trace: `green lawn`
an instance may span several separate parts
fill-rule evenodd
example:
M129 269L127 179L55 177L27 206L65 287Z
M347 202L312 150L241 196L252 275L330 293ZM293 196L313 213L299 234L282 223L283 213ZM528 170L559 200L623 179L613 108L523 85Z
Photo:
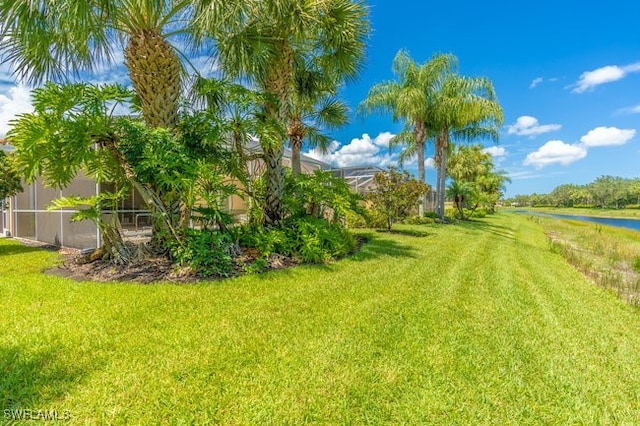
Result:
M197 285L151 285L79 283L40 274L41 268L56 261L56 254L23 247L11 241L0 240L0 416L15 408L69 410L72 424L315 424L640 424L640 312L585 279L553 251L539 224L521 215L503 214L470 224L412 227L428 233L423 237L371 233L372 239L356 256L325 266L312 266Z

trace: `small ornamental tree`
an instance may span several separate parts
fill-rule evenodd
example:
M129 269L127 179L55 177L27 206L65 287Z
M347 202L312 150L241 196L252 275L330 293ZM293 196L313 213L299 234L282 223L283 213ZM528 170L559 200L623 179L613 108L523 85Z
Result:
M390 170L377 173L373 178L375 188L368 194L367 198L370 203L373 210L384 218L387 230L390 231L394 223L403 219L410 215L416 208L420 201L422 196L427 194L429 190L428 185L414 178L406 171L399 171L394 168L390 168Z
M4 153L4 151L0 150L0 176L3 176L0 180L0 202L6 198L10 197L23 190L19 174L11 158Z

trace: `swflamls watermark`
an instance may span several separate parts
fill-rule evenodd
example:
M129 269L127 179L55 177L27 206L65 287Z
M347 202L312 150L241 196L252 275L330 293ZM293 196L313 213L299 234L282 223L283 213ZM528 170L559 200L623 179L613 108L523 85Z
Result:
M42 421L67 421L71 419L71 413L69 410L41 409L27 409L20 408L16 409L4 409L4 416L5 420L10 420L17 421L21 420Z

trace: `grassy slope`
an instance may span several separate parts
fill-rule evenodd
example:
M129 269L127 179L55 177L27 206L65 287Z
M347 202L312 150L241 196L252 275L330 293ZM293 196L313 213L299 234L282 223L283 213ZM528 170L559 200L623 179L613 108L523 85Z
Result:
M307 267L222 282L189 286L76 283L39 274L42 263L54 261L55 254L27 250L9 241L0 241L0 325L0 408L70 409L75 424L137 424L215 422L238 424L318 422L322 423L541 424L640 422L640 315L613 295L587 282L558 255L551 252L540 226L517 215L501 215L473 225L415 227L431 233L426 238L379 234L353 258L322 267Z

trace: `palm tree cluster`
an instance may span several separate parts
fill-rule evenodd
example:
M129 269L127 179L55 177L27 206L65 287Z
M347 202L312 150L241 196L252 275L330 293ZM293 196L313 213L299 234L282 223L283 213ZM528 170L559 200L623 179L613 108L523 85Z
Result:
M123 49L125 62L142 116L149 127L175 128L189 63L184 48L209 52L212 64L219 64L227 77L241 80L261 93L259 109L263 119L259 132L266 168L267 194L264 207L266 225L276 225L283 219L282 200L284 187L282 161L284 141L288 133L295 158L294 170L299 171L300 140L306 137L312 142L322 146L326 141L317 126L336 126L346 122L346 107L334 97L341 83L356 76L360 69L369 27L366 7L361 1L343 0L246 0L235 2L220 0L74 0L62 1L48 0L21 2L2 0L0 4L0 35L3 40L0 52L4 62L10 63L22 78L33 83L40 83L48 79L65 81L114 58L117 49Z
M499 129L503 122L503 113L491 82L485 78L471 78L456 74L457 60L452 54L437 54L424 64L418 64L409 56L408 52L401 50L395 57L392 68L397 77L397 81L387 81L379 83L370 89L368 96L359 106L360 113L387 112L392 114L394 120L400 120L406 128L393 139L391 145L400 145L405 146L400 159L405 160L417 157L420 181L425 181L425 144L429 139L435 143L435 162L437 169L437 178L436 191L437 195L436 212L444 220L445 189L447 174L447 158L451 145L451 140L469 141L481 138L498 139Z
M287 137L293 153L293 170L300 172L300 150L304 139L320 147L326 146L329 140L323 131L346 123L348 109L336 96L338 87L360 72L369 27L367 9L359 0L247 0L231 2L223 0L42 0L23 2L0 0L0 56L4 63L10 64L22 80L38 85L48 81L67 83L81 79L83 73L110 64L121 52L133 89L132 108L137 109L148 129L164 129L185 141L185 132L178 127L181 114L200 105L211 113L225 118L229 142L244 164L253 154L266 164L262 205L264 226L278 227L286 214L283 208L285 184L282 160ZM158 218L158 231L173 230L183 207L163 184L142 179L133 161L138 148L126 154L118 148L117 135L112 132L92 135L90 142L111 152L131 185L138 190ZM190 52L209 55L211 66L219 66L223 80L206 81L188 60ZM245 152L249 135L258 137L261 149L259 154ZM80 94L72 108L87 108L86 99ZM65 119L72 113L70 104L57 118ZM92 111L100 115L105 104L101 101ZM68 180L66 174L63 179L53 179L52 183L61 184ZM189 92L194 95L187 100L183 95ZM22 138L14 132L13 139L18 141Z
M476 144L468 146L460 145L452 146L451 153L448 158L447 169L448 174L452 181L447 187L446 194L454 203L460 218L465 219L465 207L475 212L478 207L482 207L491 212L495 210L495 206L502 196L506 183L511 181L503 170L497 170L492 155L484 150L483 146Z
M195 212L210 217L220 230L225 228L225 216L214 206L234 191L222 175L241 182L256 220L265 229L278 229L293 214L286 207L288 185L283 160L286 143L291 150L293 176L301 173L300 155L303 144L326 150L331 140L324 132L347 123L349 108L337 97L339 87L357 77L362 67L369 27L367 6L360 0L38 0L22 2L0 0L0 57L22 80L41 87L34 92L35 113L22 115L9 135L18 148L17 162L26 178L44 177L50 185L65 186L80 170L97 179L136 189L154 214L154 239L184 254L183 239ZM399 52L392 67L399 80L376 84L359 107L360 112L388 111L406 127L391 143L405 147L401 159L418 158L419 180L425 182L425 143L435 141L438 170L438 212L443 217L447 158L453 140L467 141L482 137L496 138L503 116L490 81L483 78L468 78L456 74L457 60L452 54L438 54L425 64L418 64L404 51ZM122 55L132 86L77 84L86 73L109 65ZM102 222L99 210L123 195L120 190L93 200L68 199L58 202L74 207L91 204L87 214L121 246L115 227ZM201 73L188 60L194 54L209 56L211 69ZM140 114L138 118L113 116L114 105L126 105ZM259 158L265 169L259 179L250 163ZM220 78L204 78L215 66ZM127 259L126 249L119 256ZM249 149L257 143L260 150Z

